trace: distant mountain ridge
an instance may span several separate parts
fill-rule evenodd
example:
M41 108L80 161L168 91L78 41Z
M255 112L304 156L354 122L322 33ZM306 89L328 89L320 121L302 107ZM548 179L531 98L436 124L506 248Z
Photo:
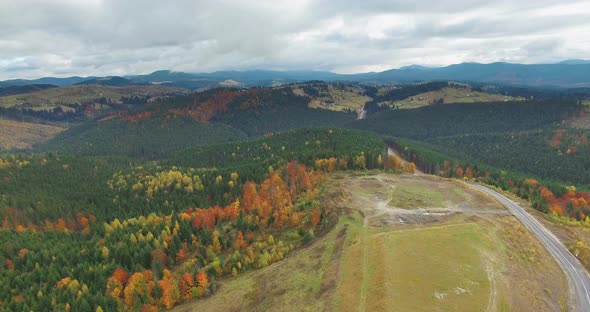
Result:
M18 86L14 86L0 87L0 96L4 96L11 95L27 93L38 91L40 91L52 88L56 88L58 87L54 85L42 84L32 84L30 85Z
M132 81L122 77L114 76L110 76L112 77L107 77L95 78L76 83L76 85L95 85L116 86L126 86L134 84Z
M503 63L499 62L490 64L470 63L464 63L452 65L444 67L427 69L421 68L411 68L403 70L390 70L378 73L367 75L361 75L364 79L382 82L393 81L441 80L452 80L481 82L500 83L514 85L543 86L576 87L585 87L590 86L590 63L562 64L533 64L529 65L521 64Z
M568 64L573 65L586 64L590 64L590 60L576 59L572 59L568 60L565 60L558 63L559 64Z
M31 80L9 80L0 82L0 87L13 86L22 86L36 84L47 84L59 86L78 84L98 84L116 86L121 86L135 84L161 84L196 90L222 86L224 81L236 81L234 85L247 87L258 86L269 86L295 82L315 80L334 81L356 81L366 83L385 83L448 80L544 87L545 86L573 88L580 87L590 87L590 60L567 60L552 64L518 64L499 62L486 64L478 63L463 63L440 67L430 67L418 65L411 65L385 71L354 74L340 74L323 71L285 71L263 70L233 71L220 71L208 73L190 73L161 70L145 75L136 75L105 77L77 77L59 78L49 77Z
M81 77L76 76L72 77L61 78L51 77L45 77L37 79L30 80L22 79L17 79L2 81L0 81L0 87L16 86L37 85L45 85L64 86L71 85L87 80L92 79L97 77Z

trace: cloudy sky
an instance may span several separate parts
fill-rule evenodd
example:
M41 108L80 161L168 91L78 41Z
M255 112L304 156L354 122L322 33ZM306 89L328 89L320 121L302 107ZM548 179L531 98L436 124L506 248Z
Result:
M576 58L590 59L590 1L514 0L291 0L169 0L0 0L0 79L31 78L47 76L144 74L160 69L194 72L207 72L219 70L272 69L284 70L295 69L327 70L342 73L379 71L411 64L444 65L468 61L483 62L505 61L527 63L543 63Z

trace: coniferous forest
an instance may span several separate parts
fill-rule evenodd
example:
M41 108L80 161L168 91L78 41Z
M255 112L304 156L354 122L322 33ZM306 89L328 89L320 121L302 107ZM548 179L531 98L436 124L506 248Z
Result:
M590 212L588 129L572 127L567 120L584 117L588 110L573 95L553 95L534 100L494 103L436 104L414 109L379 108L360 121L355 112L308 107L308 98L294 93L292 86L238 90L218 88L194 94L169 97L151 103L135 104L125 109L76 122L72 127L29 151L7 151L0 156L0 267L0 311L160 311L195 298L204 298L215 293L218 280L268 266L319 236L333 224L336 215L319 201L327 173L344 170L422 171L444 177L479 181L506 189L530 201L539 211L584 221ZM435 83L417 86L411 85L378 96L393 100L444 87L449 83ZM398 151L411 164L404 166L387 154L388 146ZM365 94L377 96L377 87L363 86ZM313 84L303 89L314 95ZM340 89L361 87L341 84Z

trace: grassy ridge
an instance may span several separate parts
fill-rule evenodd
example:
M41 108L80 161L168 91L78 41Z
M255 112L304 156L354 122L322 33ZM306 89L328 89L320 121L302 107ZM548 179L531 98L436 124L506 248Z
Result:
M76 85L57 88L52 88L34 92L22 94L11 95L0 97L0 106L5 107L19 106L25 104L29 107L36 107L48 109L53 109L56 105L63 104L70 104L90 102L102 98L106 98L115 103L120 102L121 97L130 97L137 96L142 97L147 95L156 96L160 96L170 94L177 94L185 92L181 89L162 86L132 86L118 87L95 85Z
M389 102L383 102L383 104L398 108L405 109L417 108L430 105L438 100L442 100L443 103L476 103L514 101L518 101L525 100L522 98L490 93L486 93L464 88L458 88L446 87L439 90L426 92L401 100Z

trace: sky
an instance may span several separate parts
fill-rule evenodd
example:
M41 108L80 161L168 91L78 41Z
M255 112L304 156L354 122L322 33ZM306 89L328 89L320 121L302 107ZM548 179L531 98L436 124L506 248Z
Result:
M550 63L566 59L590 59L590 1L518 0L330 0L211 0L0 0L0 80L20 78L145 74L162 69L190 72L208 72L222 70L272 69L277 70L315 70L351 73L385 70L413 64L437 66L468 62Z

